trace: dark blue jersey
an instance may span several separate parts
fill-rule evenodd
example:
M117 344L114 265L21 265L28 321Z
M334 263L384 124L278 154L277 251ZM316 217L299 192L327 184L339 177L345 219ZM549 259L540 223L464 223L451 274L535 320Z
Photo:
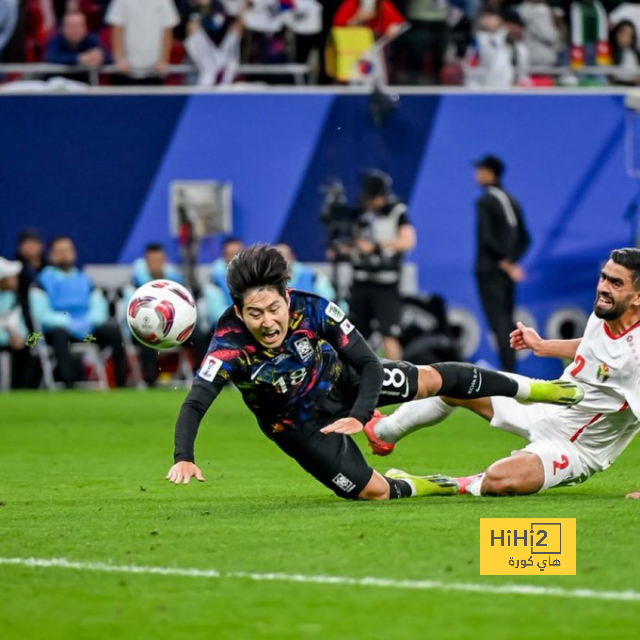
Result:
M248 408L255 414L262 429L269 436L283 430L301 428L330 421L348 415L358 395L358 377L343 358L356 344L366 344L363 338L336 304L312 294L290 290L289 328L281 347L269 350L257 342L231 307L220 318L208 351L196 376L220 389L228 381L232 381L239 389Z

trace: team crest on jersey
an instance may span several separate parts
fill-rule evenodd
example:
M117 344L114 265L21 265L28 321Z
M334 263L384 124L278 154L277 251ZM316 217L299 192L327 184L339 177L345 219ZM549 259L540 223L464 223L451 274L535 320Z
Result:
M300 358L304 361L308 360L313 354L313 347L311 343L308 338L305 337L301 339L294 342L294 346Z
M341 322L345 318L345 314L343 310L339 306L332 302L326 307L325 313L331 318L337 322Z
M207 381L212 382L219 370L223 363L222 361L210 354L206 356L198 373L199 377Z
M598 367L597 374L597 379L603 383L608 381L610 377L610 369L608 365L602 362Z

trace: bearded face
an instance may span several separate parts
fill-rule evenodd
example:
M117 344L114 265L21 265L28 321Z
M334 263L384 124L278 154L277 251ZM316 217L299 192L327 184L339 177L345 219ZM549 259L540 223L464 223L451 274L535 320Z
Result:
M638 296L638 292L634 289L630 271L621 265L609 260L601 272L593 308L594 313L597 317L607 321L614 321L618 319L632 306L633 302Z

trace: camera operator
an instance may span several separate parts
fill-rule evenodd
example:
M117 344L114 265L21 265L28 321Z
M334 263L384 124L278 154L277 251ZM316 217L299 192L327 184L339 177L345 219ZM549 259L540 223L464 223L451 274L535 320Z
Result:
M371 325L374 320L382 336L384 357L393 360L401 359L402 351L399 339L400 333L401 298L399 288L404 253L413 249L416 243L415 229L409 222L406 205L399 200L392 191L392 179L383 171L373 170L361 176L361 207L358 211L357 223L349 254L349 258L353 268L353 284L351 294L351 315L360 331L367 337L371 332Z

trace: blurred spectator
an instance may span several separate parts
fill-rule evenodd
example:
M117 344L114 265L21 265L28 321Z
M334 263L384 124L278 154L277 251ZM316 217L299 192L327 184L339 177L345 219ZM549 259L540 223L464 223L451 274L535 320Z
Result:
M75 11L79 9L79 0L48 0L48 3L52 5L53 11L55 16L55 20L57 24L61 24L63 20L65 14L69 11Z
M515 285L524 279L524 272L518 263L530 244L530 239L519 203L502 187L502 179L505 169L504 162L495 156L488 155L475 162L475 181L484 190L476 202L477 224L475 273L479 295L488 324L497 342L502 371L515 372L515 352L509 345L509 335L514 328Z
M358 229L350 251L350 260L353 267L353 284L351 294L350 314L355 324L365 337L370 337L374 321L382 337L384 357L393 360L401 359L402 351L399 339L401 333L400 322L401 307L400 282L404 254L414 248L416 243L415 230L408 219L407 206L398 199L392 190L392 178L382 171L372 170L361 176L361 205Z
M240 42L244 28L244 14L248 6L248 1L243 3L243 8L233 22L229 24L223 7L218 0L188 0L186 8L190 10L186 27L187 36L184 42L185 49L198 70L197 86L206 86L232 84L240 62Z
M51 37L47 43L45 56L45 60L50 63L74 66L97 67L101 66L105 61L106 56L97 37L89 33L85 15L80 12L73 12L64 15L61 26L60 31ZM66 74L64 76L77 81L89 83L89 74L85 72Z
M388 0L345 0L338 8L333 20L333 27L360 26L366 26L372 30L376 38L386 35L392 35L397 28L405 22L403 17L393 3Z
M33 230L26 230L19 235L16 253L16 259L21 262L22 268L18 277L18 297L25 321L30 332L34 330L31 318L29 302L29 290L32 284L46 264L44 252L44 246L39 234Z
M11 358L11 373L12 387L17 388L26 386L27 368L30 361L29 351L26 347L26 342L28 331L24 321L17 294L18 284L18 276L22 269L21 263L17 261L12 262L0 256L0 351L5 351L9 353Z
M411 82L418 83L438 84L446 50L449 42L449 29L447 23L449 8L446 0L408 0L407 5L407 15L412 27L402 40L407 49L408 56L406 64L407 71Z
M0 55L1 57L5 47L13 35L18 21L18 0L0 0Z
M636 35L640 33L640 0L630 0L620 3L609 15L609 22L611 27L614 27L623 21L630 21L634 26Z
M159 243L150 243L145 246L144 256L135 260L132 266L132 285L137 288L152 280L161 279L168 279L183 284L183 278L179 270L173 265L167 262L165 249L163 245Z
M161 85L168 68L173 39L173 29L179 22L178 12L172 0L112 0L106 15L106 22L112 26L111 44L114 61L121 76L114 78L114 82L126 84Z
M188 30L190 22L195 21L199 24L212 41L219 44L225 33L229 25L232 21L226 11L224 4L221 0L176 0L177 7L180 19L180 23L175 30L175 34L178 39L183 40L188 36Z
M224 240L221 247L221 257L217 259L212 263L211 270L211 282L223 292L227 306L233 305L226 280L227 269L230 262L245 246L243 242L237 238L233 237L229 237Z
M42 270L30 292L31 312L35 327L43 331L48 343L52 346L57 363L58 375L67 388L72 387L76 377L74 362L69 349L70 342L96 341L100 346L111 347L116 384L121 387L126 385L126 359L120 330L115 323L108 322L108 304L103 294L95 288L87 275L76 267L76 252L72 240L64 235L51 240L49 254L49 265Z
M570 44L569 61L572 68L580 68L584 66L605 66L611 64L611 55L608 36L608 27L607 14L600 0L576 0L570 4L569 22L570 26Z
M511 87L518 82L523 83L528 80L528 55L523 42L518 40L514 35L522 30L522 25L514 22L515 18L511 15L509 25L497 10L485 8L479 16L477 32L466 53L464 66L466 86L472 88L506 89Z
M203 292L205 311L205 319L207 328L211 330L214 328L219 318L226 309L233 304L231 298L226 280L226 275L229 262L244 248L244 243L235 237L229 237L222 243L221 252L221 257L215 260L211 266L210 275L211 281L204 287Z
M628 20L622 20L611 31L610 38L612 53L612 60L614 67L609 75L610 82L617 85L630 86L634 86L640 84L640 56L637 49L637 34L633 23Z
M291 275L289 286L294 289L300 290L312 293L331 301L335 301L336 297L336 292L329 279L324 274L309 267L303 264L297 260L295 255L289 246L285 244L278 244L275 247L283 256L288 263Z
M525 25L524 39L529 55L529 61L532 67L556 66L560 54L563 50L565 45L564 41L565 35L562 20L546 0L526 0L518 6L517 10Z

